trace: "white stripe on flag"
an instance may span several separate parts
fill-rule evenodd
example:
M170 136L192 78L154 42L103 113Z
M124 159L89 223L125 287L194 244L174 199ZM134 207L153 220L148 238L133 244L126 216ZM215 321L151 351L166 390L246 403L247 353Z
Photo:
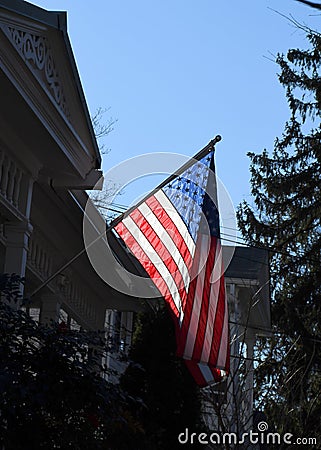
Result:
M197 277L196 287L193 301L193 305L187 337L183 358L190 359L192 358L195 341L197 335L199 320L201 309L203 296L204 284L205 272L206 272L203 259L201 256L199 264L202 266L200 272ZM200 251L201 255L208 251L209 245L209 236L203 234L200 239Z
M222 262L219 239L217 239L214 264L212 275L212 279L215 280L211 285L210 291L209 304L209 309L207 317L206 329L201 357L201 361L206 363L209 360L212 346L212 342L214 331L214 326L218 300L219 296L220 282L221 278Z
M190 279L189 271L183 258L176 245L164 227L147 204L141 204L138 209L149 223L156 233L171 255L177 266L180 273L181 273L185 289L188 286ZM179 289L184 286L178 286Z
M185 242L189 250L192 257L194 256L195 244L191 236L187 227L175 208L163 191L159 190L158 192L154 194L156 198L170 217L172 221L176 226Z
M182 305L181 304L181 299L174 280L171 275L168 269L162 260L134 221L129 215L122 221L144 251L149 259L153 263L160 274L162 278L165 282L173 299L178 311L181 312Z

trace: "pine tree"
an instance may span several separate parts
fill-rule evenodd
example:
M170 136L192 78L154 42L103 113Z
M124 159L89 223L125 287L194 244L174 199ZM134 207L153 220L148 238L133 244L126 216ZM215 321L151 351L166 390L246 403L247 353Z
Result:
M241 231L248 244L271 248L270 268L271 272L272 316L275 336L261 343L259 356L266 361L257 368L257 401L261 400L270 423L281 432L288 432L296 436L314 436L321 442L320 418L321 412L321 204L321 128L320 122L321 104L321 34L306 29L309 48L305 50L291 49L286 55L278 55L277 62L280 68L279 80L284 87L291 114L281 137L275 140L272 156L265 150L260 154L248 153L251 160L251 187L254 205L243 202L238 209L238 220Z

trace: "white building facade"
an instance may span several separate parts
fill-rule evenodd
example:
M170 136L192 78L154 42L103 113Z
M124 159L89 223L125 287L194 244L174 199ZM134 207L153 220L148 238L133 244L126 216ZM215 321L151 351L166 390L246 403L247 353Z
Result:
M69 260L84 248L83 235L83 216L88 197L86 190L92 190L102 175L100 169L101 159L67 32L66 13L46 11L22 0L0 0L0 84L1 92L0 115L0 272L5 273L15 273L25 278L24 295L28 296ZM56 277L33 297L31 308L41 321L58 320L61 308L68 314L68 321L74 320L81 326L88 329L104 329L106 309L123 308L136 308L100 279L84 254Z

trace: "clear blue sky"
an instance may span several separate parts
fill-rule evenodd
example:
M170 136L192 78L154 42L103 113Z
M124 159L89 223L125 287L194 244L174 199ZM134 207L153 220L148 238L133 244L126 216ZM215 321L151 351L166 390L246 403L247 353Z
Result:
M216 170L231 196L235 206L244 198L249 199L249 162L246 156L247 151L261 152L263 148L272 149L274 138L281 133L288 116L288 110L283 91L277 80L278 66L269 59L279 52L286 52L288 48L305 45L304 33L296 28L271 8L287 16L291 14L300 22L317 28L320 20L315 11L293 0L220 0L124 0L120 1L98 0L37 0L35 4L46 9L67 11L69 34L91 114L99 107L110 108L109 115L119 119L105 143L112 150L104 159L104 170L130 157L149 152L177 152L192 156L216 134L222 134L223 140L216 148ZM129 202L126 196L118 198L120 203Z

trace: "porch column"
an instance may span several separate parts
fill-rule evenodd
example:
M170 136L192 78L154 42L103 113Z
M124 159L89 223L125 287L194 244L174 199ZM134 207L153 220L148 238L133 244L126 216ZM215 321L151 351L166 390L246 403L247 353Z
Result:
M247 350L246 351L247 355L246 366L245 391L245 425L246 431L253 429L253 399L254 377L254 364L253 362L254 354L255 334L249 331L247 332L246 339L246 346Z
M6 248L5 261L4 268L4 272L10 274L16 274L21 277L25 277L26 263L27 259L28 247L29 238L32 232L32 225L27 221L22 222L14 222L5 224ZM23 294L23 285L21 285L21 294Z
M227 286L228 303L229 307L231 324L230 325L231 344L230 349L231 353L230 370L230 375L228 380L227 401L227 417L231 418L229 426L231 431L237 433L239 430L240 414L241 410L240 403L240 388L238 374L240 359L236 357L239 355L240 339L240 316L239 293L238 285L232 283Z
M57 295L55 294L45 294L41 296L41 300L40 323L43 324L49 324L52 322L50 321L58 322L60 313L61 304L59 300L57 299Z
M122 342L123 350L127 355L131 344L132 333L133 321L133 313L128 311L129 312L124 312L122 313L121 322L121 338Z

